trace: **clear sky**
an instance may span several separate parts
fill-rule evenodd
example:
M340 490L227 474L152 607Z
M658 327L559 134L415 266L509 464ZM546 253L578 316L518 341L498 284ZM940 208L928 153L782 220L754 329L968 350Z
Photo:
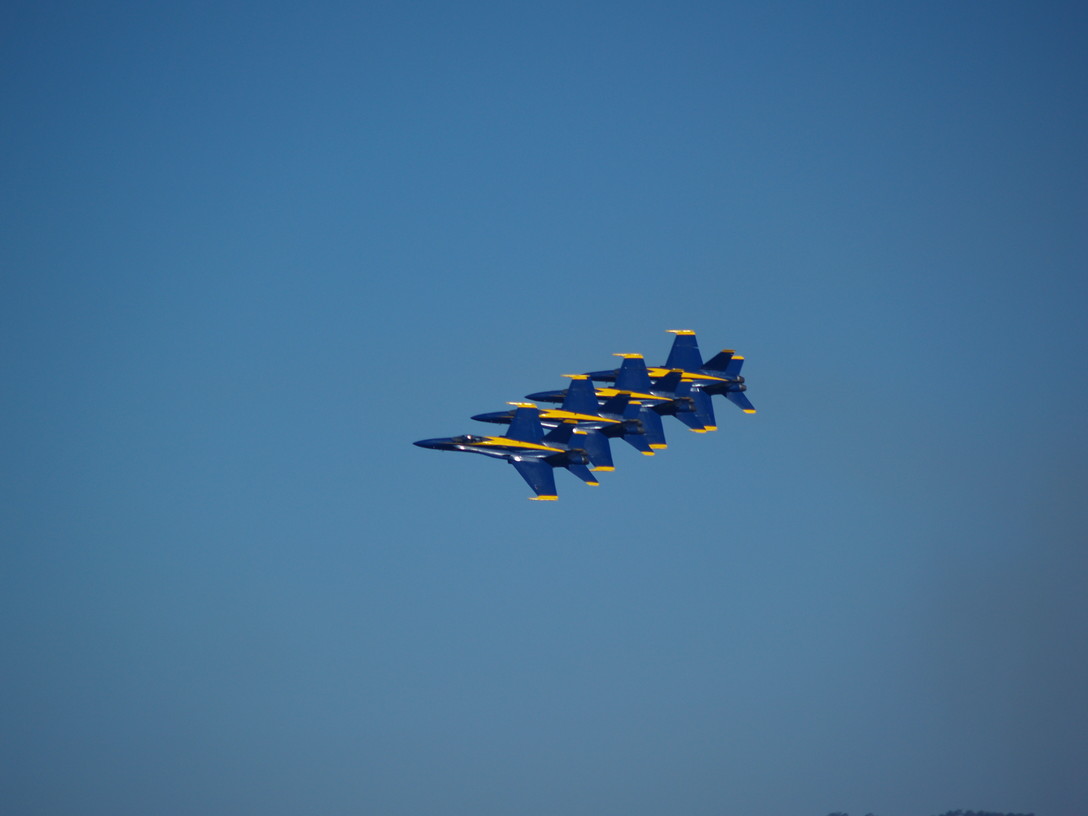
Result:
M1088 421L1088 13L1080 3L446 3L424 2L83 3L12 0L0 12L0 241L1 483L0 516L0 812L17 816L468 814L475 816L824 816L927 816L958 808L1081 816L1088 801ZM757 415L718 402L719 432L698 436L667 419L670 447L652 460L617 444L617 470L592 489L560 471L558 503L526 502L530 490L505 463L412 447L415 439L489 430L468 418L634 351L663 362L674 328L696 329L703 351L740 350Z

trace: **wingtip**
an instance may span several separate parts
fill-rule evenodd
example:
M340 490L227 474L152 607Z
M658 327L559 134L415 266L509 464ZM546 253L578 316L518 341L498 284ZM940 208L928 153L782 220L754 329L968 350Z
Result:
M558 500L558 495L540 495L533 497L529 497L529 500L538 501L553 501Z

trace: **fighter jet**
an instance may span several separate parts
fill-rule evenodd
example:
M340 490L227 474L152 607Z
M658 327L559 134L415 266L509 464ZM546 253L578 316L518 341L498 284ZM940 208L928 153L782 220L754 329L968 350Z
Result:
M531 500L554 500L558 499L554 478L554 468L563 467L588 484L594 486L599 484L587 466L589 456L584 449L570 444L575 427L573 423L561 425L545 435L539 417L539 411L535 406L520 405L515 411L506 436L479 436L469 434L455 437L420 440L413 444L426 448L474 453L507 460L515 468L536 494Z
M592 471L613 471L614 467L609 440L617 437L623 439L644 454L654 455L643 424L638 417L640 406L630 404L630 394L620 393L599 404L592 384L586 375L565 375L572 379L560 409L541 409L540 414L541 424L547 428L555 428L565 423L574 423L575 443L587 451ZM474 415L472 419L483 422L510 423L514 418L516 410ZM516 408L526 404L510 403Z
M667 361L661 366L648 368L648 376L656 382L677 370L681 371L681 381L691 384L693 397L698 405L698 412L710 419L706 424L708 431L714 427L713 410L709 396L720 393L747 413L755 413L755 408L744 393L747 389L744 376L739 375L745 358L730 349L723 350L704 363L699 350L695 333L691 330L669 330L675 337ZM612 382L620 375L621 369L591 372L587 375L595 381Z

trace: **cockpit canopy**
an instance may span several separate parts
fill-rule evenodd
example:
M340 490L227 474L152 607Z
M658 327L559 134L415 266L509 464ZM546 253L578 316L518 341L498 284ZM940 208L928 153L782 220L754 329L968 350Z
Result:
M478 443L484 441L485 437L469 434L453 437L452 442L456 444L469 444Z

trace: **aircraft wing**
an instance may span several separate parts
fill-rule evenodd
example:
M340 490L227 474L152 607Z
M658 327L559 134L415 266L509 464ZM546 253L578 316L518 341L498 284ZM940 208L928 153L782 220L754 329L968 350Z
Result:
M554 471L553 467L541 459L509 459L510 462L536 494L533 500L554 500L558 498L555 486Z

